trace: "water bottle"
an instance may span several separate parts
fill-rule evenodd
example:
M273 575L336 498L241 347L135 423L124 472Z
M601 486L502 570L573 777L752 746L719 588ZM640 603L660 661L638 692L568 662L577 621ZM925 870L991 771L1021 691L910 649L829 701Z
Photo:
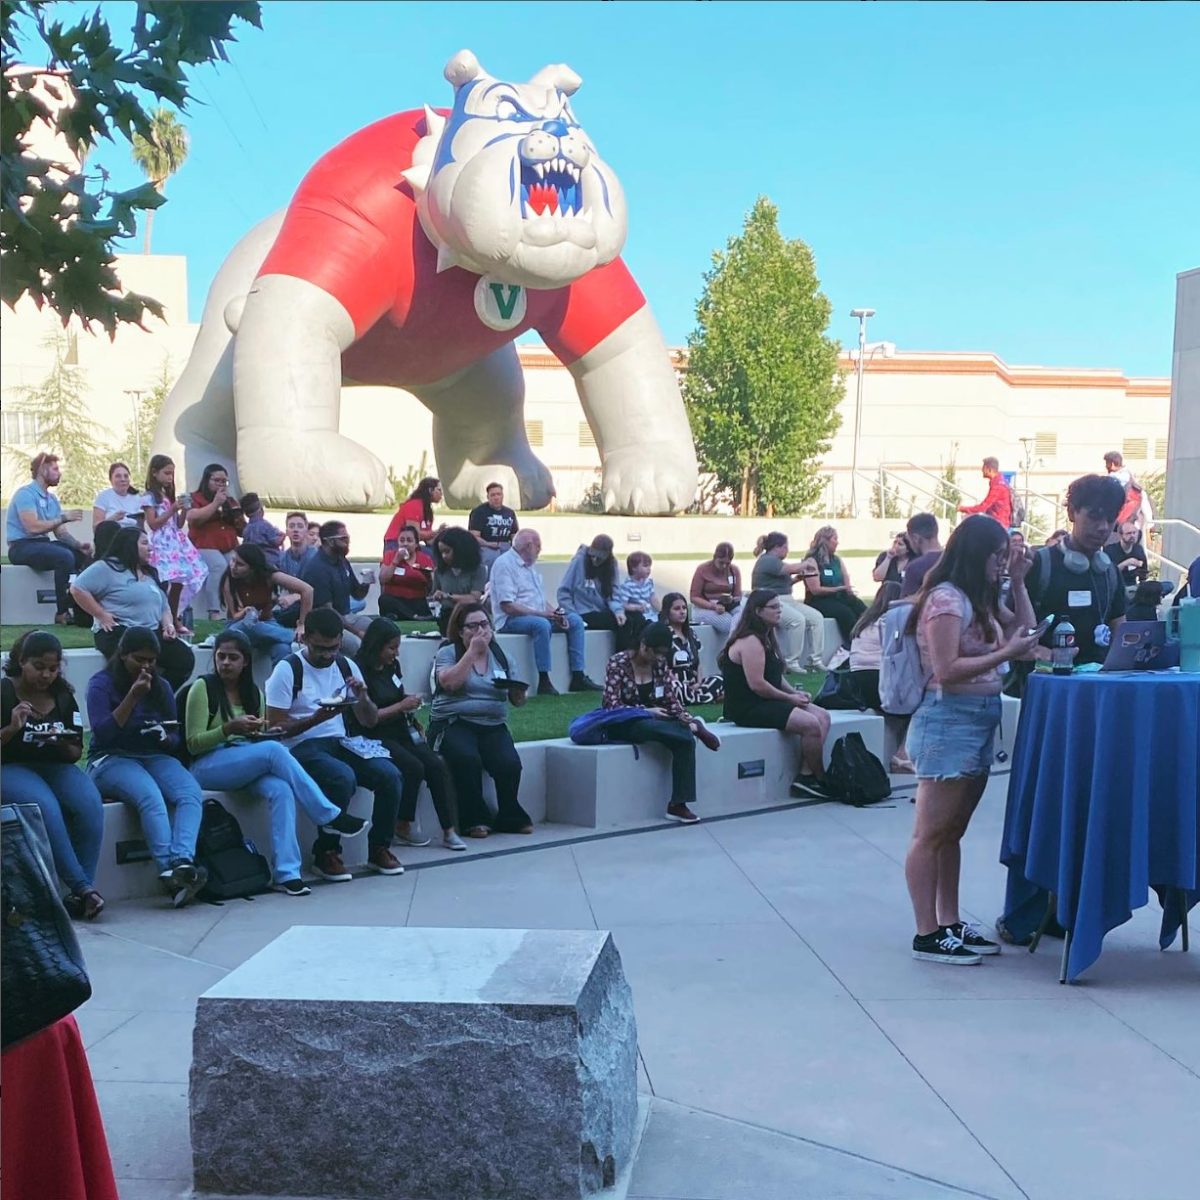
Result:
M1073 651L1076 645L1076 629L1066 616L1060 618L1054 629L1052 636L1051 661L1053 673L1057 675L1071 675L1073 667Z

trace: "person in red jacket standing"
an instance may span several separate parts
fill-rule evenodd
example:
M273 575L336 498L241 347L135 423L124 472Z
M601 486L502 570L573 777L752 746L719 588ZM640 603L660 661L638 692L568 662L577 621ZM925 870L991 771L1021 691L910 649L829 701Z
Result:
M989 489L984 499L980 504L972 506L958 505L958 512L966 515L980 513L990 516L1007 529L1011 528L1013 512L1012 492L1008 484L1000 472L998 458L988 457L982 461L982 476L989 481Z

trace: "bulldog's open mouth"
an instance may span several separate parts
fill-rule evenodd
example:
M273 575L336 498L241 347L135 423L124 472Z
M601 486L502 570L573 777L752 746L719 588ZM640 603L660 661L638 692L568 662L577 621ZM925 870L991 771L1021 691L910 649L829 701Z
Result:
M562 157L535 163L521 161L521 186L522 214L527 218L548 215L570 216L579 214L582 207L581 171L579 167Z

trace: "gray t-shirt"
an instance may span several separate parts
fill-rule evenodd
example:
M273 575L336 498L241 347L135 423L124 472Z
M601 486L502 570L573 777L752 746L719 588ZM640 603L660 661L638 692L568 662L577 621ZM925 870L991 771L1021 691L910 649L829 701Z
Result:
M76 577L75 586L90 593L115 619L121 627L159 628L166 605L166 596L153 578L145 577L139 580L132 572L122 568L115 568L105 559L91 564ZM101 628L97 620L93 625L93 633Z
M487 569L481 564L472 571L464 571L452 567L438 566L433 573L433 590L455 595L460 595L473 593L482 594L487 584Z
M497 677L515 677L505 671L493 652L489 654L488 674L480 675L474 670L469 671L464 688L454 692L446 692L436 685L437 674L443 669L454 666L457 661L456 650L452 644L440 648L435 656L433 669L435 688L430 717L433 721L460 718L484 725L500 725L506 722L508 708L507 691L494 686L492 680Z
M791 596L793 584L791 575L785 570L783 561L776 554L764 552L756 559L752 573L752 589L765 589L778 596Z

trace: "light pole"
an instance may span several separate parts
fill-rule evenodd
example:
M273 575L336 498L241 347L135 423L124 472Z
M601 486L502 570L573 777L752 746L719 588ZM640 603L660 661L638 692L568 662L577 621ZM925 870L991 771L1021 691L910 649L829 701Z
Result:
M135 438L135 449L137 464L136 470L144 472L145 465L142 458L142 447L140 425L140 397L147 389L130 388L124 390L124 394L130 397L133 416L133 422Z
M874 316L876 310L869 308L855 308L849 314L859 320L855 419L852 452L852 468L850 498L851 515L858 518L857 489L857 474L859 445L861 429L862 393L866 353L866 325L867 319Z

